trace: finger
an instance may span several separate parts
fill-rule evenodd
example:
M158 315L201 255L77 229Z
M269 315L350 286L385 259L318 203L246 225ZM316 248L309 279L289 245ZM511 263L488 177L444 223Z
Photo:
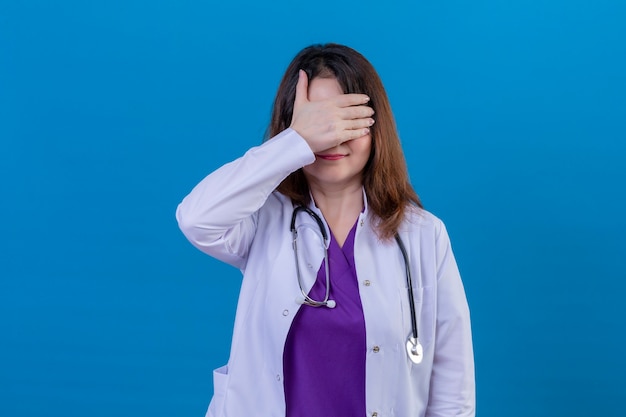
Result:
M341 109L340 113L340 117L345 120L355 119L368 118L374 115L374 111L371 107L367 106L353 106L347 107Z
M362 105L368 103L370 99L368 95L362 94L340 94L334 98L335 102L338 107L345 107Z
M371 131L370 127L375 123L375 120L371 118L365 118L361 119L357 119L349 120L343 122L343 128L340 134L338 135L341 143L368 135Z
M347 141L357 139L367 135L370 133L370 129L366 127L366 128L355 129L351 130L343 130L339 136L339 144L340 144Z
M370 127L375 123L374 119L370 118L364 118L360 119L356 119L344 121L343 126L343 130L362 130Z
M297 105L303 103L308 102L308 76L304 70L300 69L298 76L298 81L296 87L295 99L294 104Z

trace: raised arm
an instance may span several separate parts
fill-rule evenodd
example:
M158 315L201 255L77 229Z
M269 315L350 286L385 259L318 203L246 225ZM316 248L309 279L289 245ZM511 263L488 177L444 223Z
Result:
M176 214L180 229L193 245L209 255L242 269L245 265L249 248L256 231L256 213L283 179L296 170L315 161L315 152L333 147L343 142L365 135L373 122L373 110L366 105L370 97L362 94L345 94L325 100L313 101L308 100L308 81L305 71L300 71L295 97L291 128L287 129L260 146L252 148L242 157L223 166L203 179L179 205Z
M314 161L315 158L308 145L294 129L288 129L262 145L251 149L242 157L223 166L206 177L184 198L177 208L176 215L180 229L192 244L205 253L241 269L245 266L248 249L256 232L256 213L283 179L292 172Z

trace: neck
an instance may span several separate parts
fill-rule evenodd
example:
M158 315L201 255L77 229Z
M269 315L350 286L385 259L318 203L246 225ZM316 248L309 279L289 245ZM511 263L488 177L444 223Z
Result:
M308 183L315 203L322 213L329 226L336 241L342 246L349 232L363 209L364 205L362 188L361 184L331 189L324 187L320 187L316 184Z

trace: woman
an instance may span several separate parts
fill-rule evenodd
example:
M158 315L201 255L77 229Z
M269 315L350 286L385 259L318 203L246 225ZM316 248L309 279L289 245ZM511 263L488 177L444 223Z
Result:
M364 57L352 49L335 43L304 48L289 65L277 92L269 132L271 139L204 178L180 204L176 215L183 233L199 250L241 269L243 277L228 365L214 371L214 393L207 416L376 416L474 416L474 374L469 313L463 288L443 222L421 208L420 201L410 185L403 156L387 96L375 70Z

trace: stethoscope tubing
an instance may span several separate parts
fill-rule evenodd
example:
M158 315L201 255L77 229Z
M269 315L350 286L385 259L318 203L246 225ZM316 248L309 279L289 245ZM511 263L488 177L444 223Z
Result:
M316 222L324 240L324 247L327 248L328 240L328 234L324 225L320 217L313 211L307 207L302 206L298 206L294 208L290 225L290 229L292 233L298 281L302 294L304 298L305 304L315 307L325 306L328 304L330 293L330 287L328 257L327 250L325 250L325 258L324 260L326 272L326 293L323 301L317 301L310 298L303 288L297 251L297 230L295 226L297 215L301 210L310 215ZM407 289L411 319L412 337L418 341L418 327L417 323L410 262L406 248L400 236L396 233L394 237L400 249L404 261Z
M298 283L303 297L302 303L314 307L320 307L325 306L333 308L335 304L333 301L329 300L330 294L330 279L328 253L328 235L321 219L313 211L306 207L299 206L294 209L290 227L292 234L292 242L295 258ZM323 301L317 301L313 299L304 291L300 269L297 245L297 230L295 226L295 223L297 215L301 211L305 211L316 221L323 238L324 252L325 278L326 276L325 289L325 296Z
M407 289L409 301L409 306L411 315L412 335L414 339L418 340L418 327L416 317L414 297L410 264L409 258L404 244L398 233L396 233L394 237L402 253L404 260L406 272Z

